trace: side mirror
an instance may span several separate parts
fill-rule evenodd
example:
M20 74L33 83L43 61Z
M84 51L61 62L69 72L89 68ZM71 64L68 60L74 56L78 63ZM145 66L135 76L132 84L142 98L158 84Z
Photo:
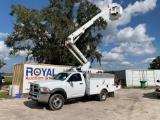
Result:
M158 82L160 82L160 80L155 81Z

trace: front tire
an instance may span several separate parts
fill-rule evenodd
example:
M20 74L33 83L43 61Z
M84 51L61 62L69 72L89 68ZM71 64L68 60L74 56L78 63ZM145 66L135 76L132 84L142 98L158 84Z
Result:
M98 94L98 100L101 101L105 101L108 96L108 92L105 90L101 90L100 94Z
M49 105L50 109L54 111L55 110L59 110L63 107L64 103L64 97L60 94L54 94L54 96L53 94L49 100Z

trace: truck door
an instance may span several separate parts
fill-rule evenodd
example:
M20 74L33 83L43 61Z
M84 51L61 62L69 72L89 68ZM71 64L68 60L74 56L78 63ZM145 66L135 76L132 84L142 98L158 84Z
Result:
M71 98L84 96L85 92L85 82L83 78L82 80L81 74L77 73L76 73L71 76L70 77L67 82L67 98Z

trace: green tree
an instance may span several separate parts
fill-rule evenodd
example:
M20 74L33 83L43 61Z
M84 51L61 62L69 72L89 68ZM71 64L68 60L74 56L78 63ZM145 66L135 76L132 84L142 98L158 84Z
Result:
M5 63L4 63L1 59L0 62L0 69L5 65L7 64Z
M102 43L101 38L103 37L101 33L97 31L99 31L106 28L107 26L107 22L101 17L97 20L96 20L94 24L85 31L85 34L82 35L80 39L80 40L77 41L77 45L82 51L86 56L86 58L90 59L91 63L92 62L95 60L93 59L97 59L97 62L101 63L101 59L102 57L101 53L97 51L97 47ZM77 17L77 23L81 26L90 20L96 15L102 11L97 7L97 6L93 4L88 1L84 2L81 2L80 6L78 10ZM93 31L95 32L96 30L96 34L93 35ZM87 51L86 49L89 47L89 48Z
M5 42L7 46L12 48L10 55L16 56L19 51L26 50L28 51L28 56L27 54L26 61L33 59L40 63L56 64L71 65L79 65L79 62L72 56L68 50L64 48L65 41L70 34L87 22L93 17L100 12L100 9L95 5L86 0L87 1L81 0L50 0L50 4L41 10L33 9L29 9L24 6L20 5L14 6L16 5L11 6L12 10L10 14L12 16L16 16L16 21L14 24L14 32L9 36ZM76 45L85 56L92 62L93 62L95 58L100 62L102 55L97 51L97 47L100 45L102 36L101 34L97 32L94 34L92 34L92 31L96 31L98 30L105 29L107 24L103 18L99 18L91 27L86 30L84 34L80 37L76 44ZM74 11L76 2L79 6L76 16ZM77 20L75 23L75 19Z
M160 56L157 56L150 64L149 70L150 69L160 69Z

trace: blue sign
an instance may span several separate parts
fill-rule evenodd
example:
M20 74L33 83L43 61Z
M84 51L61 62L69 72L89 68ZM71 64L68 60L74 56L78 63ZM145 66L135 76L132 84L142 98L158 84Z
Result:
M54 76L54 69L52 68L36 68L30 67L26 67L26 76L41 76L39 75L44 76Z

